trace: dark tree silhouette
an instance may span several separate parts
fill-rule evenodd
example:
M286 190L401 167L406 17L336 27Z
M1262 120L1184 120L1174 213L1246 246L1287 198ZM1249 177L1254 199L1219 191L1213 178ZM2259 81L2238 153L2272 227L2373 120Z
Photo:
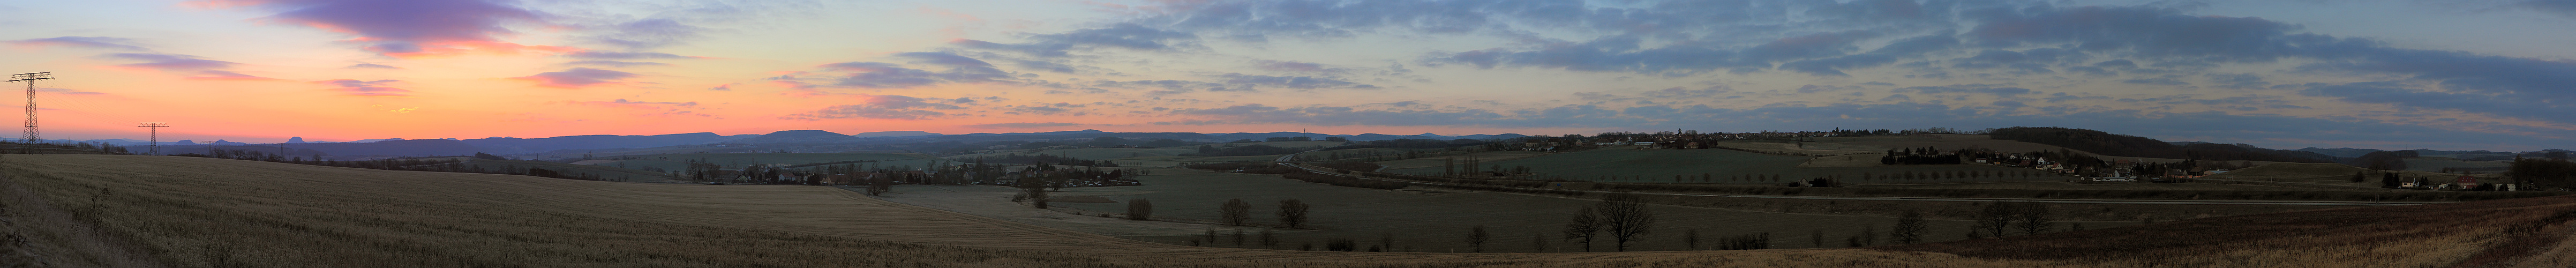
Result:
M1971 232L1977 234L1970 237L2001 237L2006 235L2005 231L2009 230L2014 218L2016 210L2011 204L1999 201L1990 204L1976 214L1976 221Z
M1280 200L1279 208L1275 213L1281 223L1291 228L1301 228L1306 221L1309 207L1306 203L1296 199Z
M1592 239L1602 230L1601 218L1596 211L1596 206L1585 206L1578 209L1575 214L1564 227L1562 231L1565 239L1579 241L1583 246L1585 252L1591 252Z
M1245 225L1249 219L1250 205L1240 199L1230 199L1224 203L1219 207L1221 220L1230 225Z
M1627 242L1643 239L1641 235L1649 232L1654 220L1653 214L1642 201L1640 196L1624 192L1605 194L1602 202L1596 205L1599 209L1601 227L1602 231L1606 231L1615 240L1617 251L1624 251Z
M2019 220L2013 225L2025 235L2036 234L2051 231L2053 228L2052 216L2046 206L2037 204L2027 204L2021 206L2015 216Z
M1923 236L1928 229L1927 223L1922 212L1910 210L1901 214L1894 225L1891 229L1889 234L1891 239L1898 244L1911 244L1918 243L1923 241Z
M1153 204L1147 199L1138 198L1130 200L1127 210L1126 218L1133 220L1146 220L1151 218Z
M1478 225L1471 228L1466 238L1466 242L1470 245L1472 252L1482 252L1483 246L1491 236L1487 231L1485 226L1481 225Z

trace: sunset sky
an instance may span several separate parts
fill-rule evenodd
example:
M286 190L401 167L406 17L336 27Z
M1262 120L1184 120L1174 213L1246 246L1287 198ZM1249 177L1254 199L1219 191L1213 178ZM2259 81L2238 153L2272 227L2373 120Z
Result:
M229 0L199 1L84 0L0 2L0 73L52 72L57 79L38 82L46 139L145 138L136 122L169 122L161 138L277 143L291 136L325 140L642 135L683 133L756 134L796 128L848 133L911 130L956 134L1094 129L1123 132L1263 132L1308 130L1327 134L1585 134L1609 131L1728 131L2052 126L2086 128L2169 140L2244 143L2267 147L2492 150L2576 149L2576 18L2576 0L2450 1L1663 1L1462 0L1458 1L931 1ZM15 110L24 84L9 84L7 106Z

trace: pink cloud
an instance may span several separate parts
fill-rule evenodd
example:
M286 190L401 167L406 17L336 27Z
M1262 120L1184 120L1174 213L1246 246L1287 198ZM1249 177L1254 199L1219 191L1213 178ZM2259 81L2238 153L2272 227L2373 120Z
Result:
M198 71L228 68L239 63L203 59L188 55L140 53L117 53L104 55L104 57L130 60L145 61L145 63L123 64L115 66L133 69L144 69L164 71Z
M254 76L229 71L215 70L207 70L198 72L199 76L191 76L185 78L192 80L210 80L233 81L285 81L282 79Z
M448 56L472 53L513 54L526 52L567 53L582 50L577 48L552 46L532 46L498 41L500 37L517 33L505 27L515 23L551 26L542 13L491 0L393 1L364 0L206 0L186 3L193 6L216 8L250 7L276 10L280 12L264 19L274 22L300 25L357 36L349 41L369 44L363 49L384 55L405 58Z
M339 87L326 90L342 92L344 95L351 96L376 97L410 97L409 90L398 88L379 86L385 84L400 82L399 80L380 80L368 81L349 79L335 79L337 80L314 81L314 83L333 85Z
M554 72L547 72L525 77L515 77L510 79L528 80L538 82L540 86L563 88L577 88L607 84L618 84L617 80L638 76L636 74L618 71L587 68L572 68L564 71Z
M133 51L146 51L147 49L133 44L133 40L124 38L108 37L96 37L64 36L60 37L31 39L7 41L7 43L25 46L46 46L92 48Z

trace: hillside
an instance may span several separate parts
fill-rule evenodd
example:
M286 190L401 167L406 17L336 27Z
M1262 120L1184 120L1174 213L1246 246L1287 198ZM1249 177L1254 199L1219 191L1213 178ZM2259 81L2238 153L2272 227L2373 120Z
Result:
M2340 178L2347 177L2360 172L2369 171L2367 169L2340 164L2326 163L2275 163L2231 171L2215 176L2222 176L2230 178L2257 179L2289 179L2330 178Z
M2311 163L2336 163L2339 158L2313 152L2290 150L2274 150L2238 145L2203 143L2180 145L2143 137L2113 134L2094 130L2046 127L2013 127L1992 130L1989 134L1993 139L2029 142L2063 147L2110 156L2142 157L2180 159L2237 161L2265 161Z
M788 130L774 132L751 138L731 141L727 143L764 144L781 143L831 143L861 141L862 138L821 130Z
M494 154L506 154L527 153L574 149L641 148L714 143L735 139L712 133L694 133L657 135L590 135L568 136L530 139L503 137L461 140L465 143Z

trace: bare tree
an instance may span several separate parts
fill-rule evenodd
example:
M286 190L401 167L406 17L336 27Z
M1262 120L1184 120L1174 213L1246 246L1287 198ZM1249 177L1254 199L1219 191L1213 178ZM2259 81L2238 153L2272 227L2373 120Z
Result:
M1927 223L1922 212L1910 210L1905 212L1899 217L1889 233L1891 239L1898 244L1913 244L1923 241L1922 237L1928 228Z
M1548 248L1547 244L1548 240L1543 233L1533 233L1531 237L1533 248L1533 252L1546 252Z
M1809 237L1813 248L1826 248L1825 239L1825 235L1822 229L1813 229Z
M1245 225L1249 218L1250 205L1240 199L1231 199L1220 205L1221 220L1227 224L1240 226Z
M1687 250L1699 250L1701 245L1700 246L1701 238L1699 232L1695 229L1687 229L1684 234L1683 239Z
M1603 202L1598 204L1600 216L1600 227L1602 231L1606 231L1615 240L1617 251L1624 251L1627 242L1643 239L1641 235L1649 232L1655 217L1637 195L1622 192L1608 194L1603 197Z
M1562 232L1566 240L1578 240L1583 246L1585 252L1591 252L1592 239L1601 231L1601 218L1592 206L1580 207L1575 214L1564 227Z
M1141 198L1131 199L1129 203L1126 218L1133 220L1146 220L1150 218L1152 211L1152 205L1149 200Z
M1281 223L1291 228L1300 228L1307 220L1309 205L1297 199L1280 200L1279 209L1274 213L1278 216Z
M881 196L886 193L890 192L893 184L890 180L881 178L879 179L871 180L867 189L867 193L872 196Z
M1381 232L1381 243L1372 249L1383 248L1383 252L1393 252L1397 250L1393 246L1394 242L1394 237L1391 232Z
M1261 229L1258 234L1259 242L1264 248L1269 248L1274 249L1279 246L1279 242L1276 237L1275 232L1267 228Z
M1482 252L1483 245L1490 237L1484 225L1478 225L1471 228L1467 237L1466 238L1466 242L1470 245L1472 252Z
M1858 235L1847 237L1847 243L1848 247L1863 247L1870 246L1875 244L1876 234L1875 227L1870 225L1865 225L1865 227L1861 229Z
M1976 220L1973 231L1984 237L2000 237L2007 236L2006 232L2010 230L2018 210L2014 204L1999 201L1989 204L1976 215Z
M2045 205L2031 204L2022 206L2015 216L2020 220L2014 226L2025 235L2036 234L2051 231L2053 228L2052 216Z

